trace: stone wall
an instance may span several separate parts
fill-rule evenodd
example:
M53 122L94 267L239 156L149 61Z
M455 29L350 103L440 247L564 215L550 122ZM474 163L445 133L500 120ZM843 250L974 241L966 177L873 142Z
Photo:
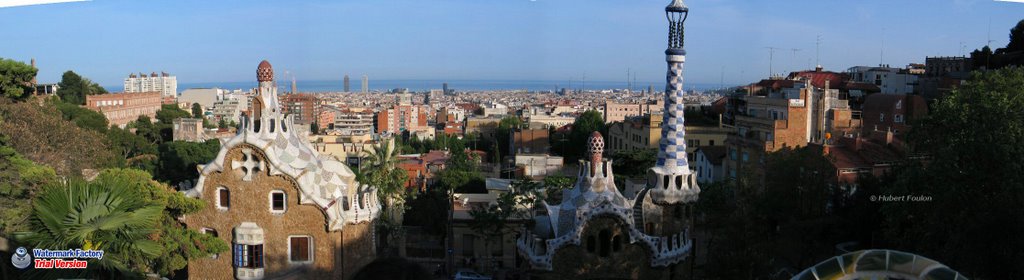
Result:
M270 176L268 170L273 167L267 166L253 177L252 181L243 181L241 171L229 169L232 161L241 161L243 147L252 149L253 155L269 165L265 155L257 147L243 144L235 147L225 156L224 171L211 173L206 176L201 198L208 205L202 211L182 218L183 222L191 229L200 230L207 228L216 230L219 238L231 245L233 238L233 229L243 222L253 222L264 230L264 274L268 277L283 274L299 274L309 278L347 278L375 257L370 231L371 224L347 225L342 232L327 232L326 216L318 206L311 204L299 204L299 193L297 183L286 175ZM193 279L234 279L231 250L217 256L189 262L189 277ZM311 237L314 252L313 263L307 266L292 265L288 261L288 237L297 235ZM286 195L286 211L281 214L270 213L270 194L272 190L284 191ZM217 192L220 187L226 187L230 193L230 207L225 210L217 208Z
M580 245L570 245L563 247L556 252L552 260L552 271L534 271L531 279L687 279L684 272L688 271L688 262L684 261L667 267L651 267L651 252L647 246L639 242L630 244L628 225L620 219L609 216L600 216L591 219L583 229L581 237ZM609 242L609 248L606 256L602 256L602 245L600 239L605 236L613 239L619 235L620 247L617 251L614 242ZM590 238L594 239L592 249L588 247L588 243ZM602 231L607 232L602 236Z

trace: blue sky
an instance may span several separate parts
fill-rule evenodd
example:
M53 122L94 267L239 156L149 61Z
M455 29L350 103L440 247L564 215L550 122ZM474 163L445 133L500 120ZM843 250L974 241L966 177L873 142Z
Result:
M40 82L57 82L64 70L73 70L106 86L118 85L129 72L166 71L178 76L179 83L252 81L259 60L269 59L279 74L288 70L300 80L339 80L346 73L356 80L364 74L373 79L431 79L570 80L625 81L627 68L634 70L641 84L663 82L667 24L662 10L669 0L542 0L242 1L98 1L6 8L0 9L0 26L5 32L5 42L0 43L0 57L26 61L34 57L40 65ZM813 0L765 1L688 0L691 13L686 23L687 82L718 83L724 72L725 84L747 83L769 75L769 47L778 47L772 62L774 73L809 68L814 64L816 36L821 34L820 63L827 69L840 71L854 65L877 65L880 61L894 66L923 61L925 56L961 55L985 44L990 31L993 46L1005 46L1010 28L1024 17L1024 4L978 0L934 1L817 1Z

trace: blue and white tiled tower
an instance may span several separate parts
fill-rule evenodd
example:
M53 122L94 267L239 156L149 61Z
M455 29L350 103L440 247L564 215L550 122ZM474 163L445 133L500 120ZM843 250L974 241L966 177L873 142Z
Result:
M692 174L689 168L686 150L684 119L683 88L683 68L686 53L684 49L684 29L683 24L688 14L688 9L681 0L673 0L665 9L669 25L668 48L665 52L668 69L666 80L664 118L657 162L650 172L651 198L656 204L670 204L690 202L695 201L700 190L696 183L696 174Z

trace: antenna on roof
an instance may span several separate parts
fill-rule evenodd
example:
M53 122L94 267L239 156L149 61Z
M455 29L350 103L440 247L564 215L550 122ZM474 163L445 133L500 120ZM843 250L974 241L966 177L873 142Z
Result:
M820 53L821 37L823 37L819 34L816 39L816 50L815 65L820 65Z
M780 49L781 48L771 47L766 47L764 48L769 49L769 78L770 78L774 75L773 68L773 58L774 52L776 49Z
M795 62L796 60L796 53L799 51L801 51L801 49L793 48L789 49L793 52L793 56L792 58L794 62L795 66L793 67L798 68L800 67L795 65L799 64ZM799 69L795 69L795 71L799 71Z
M884 64L884 42L885 36L884 38L885 33L885 29L883 26L881 34L881 40L880 57L880 61L879 65L880 65Z

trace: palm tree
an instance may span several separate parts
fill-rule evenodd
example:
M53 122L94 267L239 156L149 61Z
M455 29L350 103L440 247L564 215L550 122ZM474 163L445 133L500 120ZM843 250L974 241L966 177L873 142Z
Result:
M362 172L364 176L365 183L377 187L379 196L385 208L398 208L393 206L400 206L404 200L405 190L405 182L407 178L406 172L398 167L399 159L399 151L396 146L393 139L389 139L378 144L365 151L365 159L361 165Z
M360 165L360 172L366 184L376 187L383 207L381 228L386 236L397 230L401 223L401 214L404 209L405 191L406 172L398 167L398 157L399 153L392 138L373 146L369 150L365 150L365 159Z
M87 182L80 180L72 180L64 184L49 185L38 195L34 204L32 223L33 233L25 239L35 248L63 249L104 250L103 258L89 260L89 269L84 271L64 270L32 270L29 277L50 278L57 275L47 273L74 273L83 276L106 278L140 277L140 272L146 272L149 260L162 254L162 246L155 241L154 232L163 210L162 206L145 203L139 193L131 189L132 184L115 180Z

